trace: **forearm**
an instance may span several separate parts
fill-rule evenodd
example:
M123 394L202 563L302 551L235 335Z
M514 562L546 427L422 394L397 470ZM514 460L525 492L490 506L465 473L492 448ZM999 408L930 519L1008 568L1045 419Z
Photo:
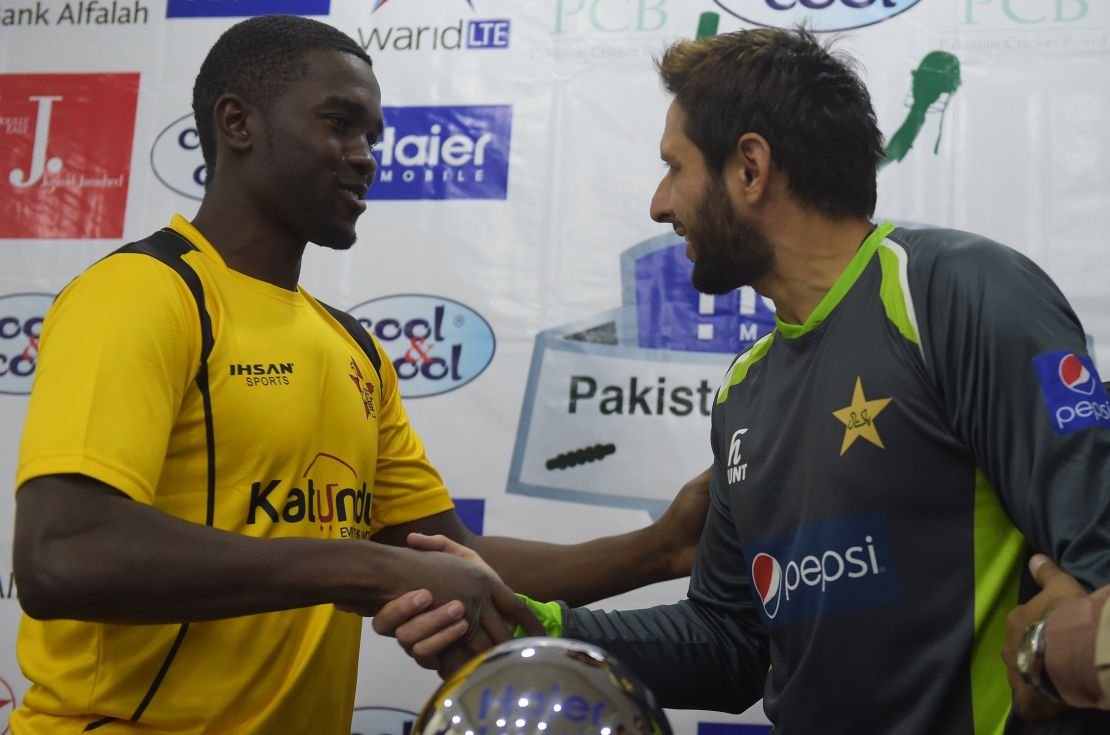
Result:
M768 662L765 638L758 629L746 627L742 621L719 615L690 599L680 603L643 610L603 612L584 609L564 610L564 636L599 645L639 674L664 707L742 712L762 697Z
M62 618L115 623L152 623L183 622L231 617L334 602L362 607L384 604L387 594L374 603L373 591L387 588L385 576L392 565L386 557L403 552L368 543L311 539L258 539L194 524L133 501L85 478L67 486L52 478L40 478L27 483L18 496L15 547L15 570L22 604L29 615L39 618Z
M563 600L573 606L579 606L673 577L667 566L668 559L651 526L636 531L577 544L565 545L498 537L470 537L468 545L480 554L498 573L509 587L537 600Z

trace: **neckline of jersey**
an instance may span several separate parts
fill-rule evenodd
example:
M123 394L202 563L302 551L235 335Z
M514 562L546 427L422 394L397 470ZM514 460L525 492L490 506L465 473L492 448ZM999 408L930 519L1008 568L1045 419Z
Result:
M775 314L776 330L784 338L795 339L817 328L840 302L858 279L872 257L886 238L896 227L890 222L884 222L873 230L863 242L836 281L802 325L782 321L778 314Z
M181 215L175 213L169 227L182 235L207 258L213 261L232 278L261 294L295 306L307 306L305 295L299 283L295 292L286 289L236 271L228 266L216 248L208 241L206 237Z

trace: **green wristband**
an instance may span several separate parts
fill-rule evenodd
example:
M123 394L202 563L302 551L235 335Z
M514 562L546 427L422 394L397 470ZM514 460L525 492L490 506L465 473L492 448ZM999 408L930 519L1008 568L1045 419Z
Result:
M524 595L518 593L516 596L525 603L542 624L548 636L553 637L562 637L564 632L562 609L559 603L555 601L544 603L538 602ZM514 638L520 638L528 635L522 626L518 625L514 633Z

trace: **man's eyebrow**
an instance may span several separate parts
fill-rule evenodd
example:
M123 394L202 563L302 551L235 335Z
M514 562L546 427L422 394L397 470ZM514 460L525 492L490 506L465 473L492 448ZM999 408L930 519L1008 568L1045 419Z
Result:
M360 104L349 98L338 95L331 95L324 100L321 106L326 107L330 106L342 108L345 111L353 116L365 115L365 108Z

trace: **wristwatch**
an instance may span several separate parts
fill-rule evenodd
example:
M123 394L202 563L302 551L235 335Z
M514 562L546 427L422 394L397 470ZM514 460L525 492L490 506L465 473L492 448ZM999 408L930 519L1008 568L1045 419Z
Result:
M1018 670L1023 680L1041 694L1053 702L1062 703L1058 692L1052 683L1045 666L1045 629L1048 621L1047 617L1033 622L1026 629L1016 654L1016 661Z

